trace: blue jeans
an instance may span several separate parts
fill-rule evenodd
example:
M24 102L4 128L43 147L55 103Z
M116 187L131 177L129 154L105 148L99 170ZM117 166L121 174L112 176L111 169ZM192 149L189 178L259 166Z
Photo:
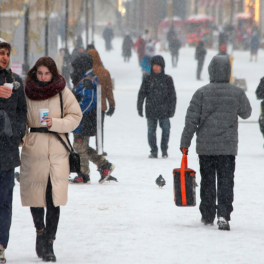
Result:
M5 248L7 248L7 246L9 238L9 231L11 226L12 212L13 189L14 185L14 169L6 171L0 171L0 245L1 245Z
M162 130L161 147L162 152L166 152L168 148L169 137L170 135L170 131L171 125L170 127L170 122L169 118L165 119L155 119L149 118L147 119L148 129L148 142L151 149L151 153L153 154L157 154L158 152L157 142L156 137L156 132L158 121L160 126Z

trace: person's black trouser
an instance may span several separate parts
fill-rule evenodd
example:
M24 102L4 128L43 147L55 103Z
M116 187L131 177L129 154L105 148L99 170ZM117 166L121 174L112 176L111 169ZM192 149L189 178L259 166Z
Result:
M9 239L9 233L11 225L12 215L12 204L13 198L14 176L14 169L10 169L12 170L4 171L0 171L0 245L1 245L5 248L7 248L8 243Z
M161 147L162 152L166 152L168 148L169 137L170 135L170 131L171 125L170 127L170 122L169 118L165 119L157 119L147 118L148 132L148 142L151 149L151 153L153 154L157 154L158 152L157 142L156 135L157 124L159 121L159 126L160 126L162 130Z
M59 220L60 212L60 206L56 207L53 205L52 194L52 185L49 177L47 188L46 191L46 202L47 206L46 219L46 227L45 227L44 220L44 208L42 207L30 207L31 212L35 226L36 230L42 230L44 227L45 229L46 234L46 238L55 240L56 238L56 234Z
M176 67L177 66L179 53L178 52L176 53L171 53L172 59L172 66L174 67L175 66Z
M102 111L102 121L101 119L102 123L101 125L102 133L102 149L104 149L103 143L104 141L104 123L105 115L105 111ZM96 148L98 151L97 137L97 133L96 136Z
M201 74L204 62L204 59L200 60L202 59L198 60L197 71L197 79L200 79Z
M200 207L200 211L202 215L202 218L209 222L213 222L215 218L217 208L217 217L224 217L228 222L230 219L230 215L233 210L233 205L232 207L233 199L234 176L235 166L235 156L231 155L217 155L215 156L199 155L201 182L200 194L201 200ZM216 197L219 204L216 207ZM216 189L216 177L217 179L217 192Z

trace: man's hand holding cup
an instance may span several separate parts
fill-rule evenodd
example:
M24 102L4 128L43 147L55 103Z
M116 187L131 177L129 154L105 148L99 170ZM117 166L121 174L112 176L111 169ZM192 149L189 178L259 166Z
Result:
M13 84L14 83L5 83L1 86L0 87L0 98L2 98L6 99L10 98L12 94Z

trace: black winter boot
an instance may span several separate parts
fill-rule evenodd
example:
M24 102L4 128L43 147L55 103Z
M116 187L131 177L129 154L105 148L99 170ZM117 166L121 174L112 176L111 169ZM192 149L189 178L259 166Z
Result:
M41 231L37 231L36 234L37 234L36 237L36 252L38 257L41 258L43 257L43 250L45 238L45 231L44 229Z
M46 239L44 244L43 253L43 258L42 258L44 262L56 262L56 256L54 254L53 248L53 244L54 240L50 239Z

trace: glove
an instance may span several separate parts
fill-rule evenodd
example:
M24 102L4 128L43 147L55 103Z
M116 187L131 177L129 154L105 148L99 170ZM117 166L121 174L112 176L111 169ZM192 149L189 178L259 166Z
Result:
M106 114L107 115L111 117L114 113L115 109L116 108L110 107Z
M143 111L142 110L138 110L138 113L140 117L143 117Z
M185 154L188 155L188 148L180 148L180 149L183 154L183 149L185 149Z

